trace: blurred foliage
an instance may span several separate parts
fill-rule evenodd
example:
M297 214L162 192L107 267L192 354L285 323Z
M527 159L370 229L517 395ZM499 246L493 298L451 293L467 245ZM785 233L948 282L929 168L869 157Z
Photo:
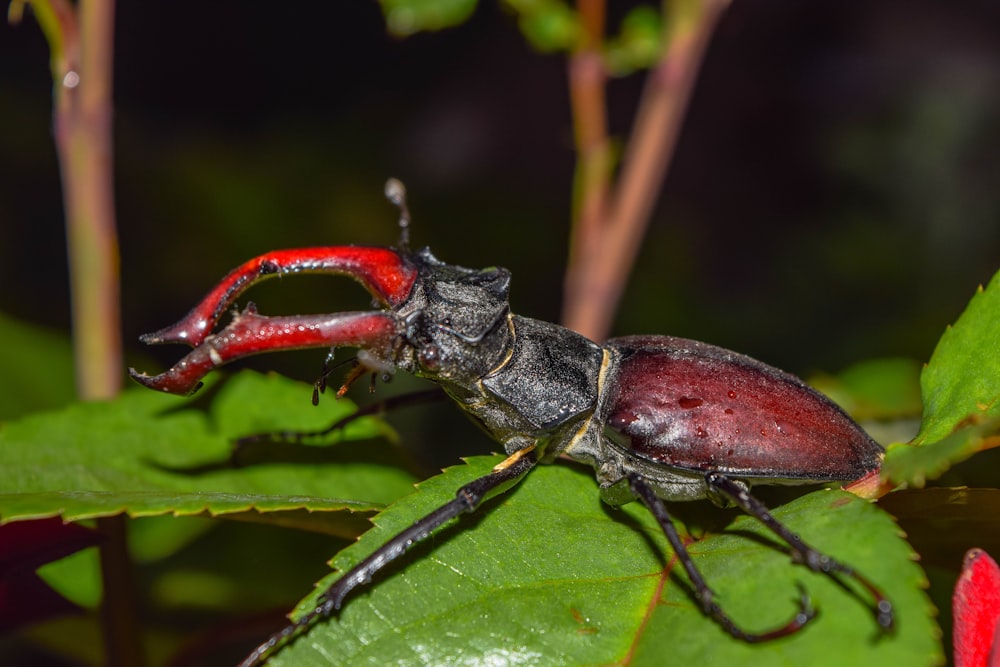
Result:
M581 28L578 14L567 3L560 0L504 0L504 4L513 10L518 16L518 24L521 31L532 47L542 53L571 50L578 45L581 35Z
M888 358L868 360L853 364L835 376L825 375L810 377L810 384L829 396L859 421L902 419L919 417L922 407L919 382L921 363L912 359Z
M607 69L610 74L621 76L653 66L661 58L664 45L664 22L658 9L651 4L643 4L629 9L621 21L619 32L606 40L603 50ZM530 45L540 53L566 52L574 50L580 44L582 29L578 12L563 0L503 0L503 5L516 15L519 29ZM476 0L380 0L389 32L402 37L425 31L433 31L458 25L468 20L476 6Z
M608 68L612 72L620 76L653 66L662 56L664 45L664 29L662 17L658 12L650 7L640 6L629 11L622 21L620 34L608 41L605 55Z
M16 320L0 312L0 346L16 353L0 355L0 375L7 389L0 404L0 422L14 418L35 410L62 406L72 401L76 394L73 379L72 349L64 333Z
M468 19L476 6L478 0L379 0L385 17L388 30L393 34L401 37L411 35L418 32L438 30L454 26Z

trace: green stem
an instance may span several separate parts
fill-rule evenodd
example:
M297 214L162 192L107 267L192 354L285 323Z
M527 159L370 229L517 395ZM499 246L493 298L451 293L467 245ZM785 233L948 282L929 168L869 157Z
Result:
M78 7L79 38L75 45L63 39L65 58L58 65L54 62L55 94L55 137L61 166L65 207L72 307L73 334L78 394L82 400L110 399L120 391L123 374L119 295L119 266L113 198L111 121L112 113L111 91L114 0L82 0Z

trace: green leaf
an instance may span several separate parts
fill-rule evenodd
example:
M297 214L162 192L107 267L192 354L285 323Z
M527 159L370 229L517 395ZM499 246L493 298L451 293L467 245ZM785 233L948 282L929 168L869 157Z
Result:
M921 376L921 390L924 412L919 433L909 445L896 445L888 449L883 470L886 477L895 483L908 482L918 486L942 473L955 463L966 459L981 450L1000 445L1000 313L1000 272L993 277L986 289L980 288L956 323L945 331Z
M100 602L102 595L99 556L97 548L88 548L56 561L44 565L38 568L37 573L46 583L75 604L88 609L96 609Z
M370 512L412 490L413 476L400 466L391 444L379 439L360 448L336 447L322 449L276 445L270 449L271 459L254 460L248 455L241 468L230 465L231 438L265 429L318 429L354 410L348 401L323 401L317 410L308 404L309 387L275 376L241 373L222 387L207 413L184 407L189 401L136 388L109 402L77 403L60 410L35 414L5 425L0 433L4 464L0 472L0 521L56 516L71 520L125 513L134 517L163 514L184 515L238 514L279 522L291 518L298 526L339 534L356 534L359 522L352 512ZM366 440L386 433L378 421L364 418L337 436L343 440ZM318 512L340 511L339 518ZM284 513L277 517L263 516L275 512Z
M274 666L481 664L575 665L588 664L662 665L666 663L785 665L822 664L938 664L942 659L934 612L922 589L926 580L893 520L873 505L845 492L824 490L806 495L776 510L774 515L815 545L862 572L883 588L897 609L897 632L880 638L865 592L792 564L785 550L752 518L740 516L726 530L709 530L690 545L692 556L732 617L752 631L783 625L794 613L800 583L821 613L809 627L790 638L753 646L735 641L703 614L691 598L686 578L649 513L635 502L617 512L601 504L591 473L576 466L557 464L538 468L516 489L487 503L476 517L462 517L419 545L375 579L371 588L351 596L339 618L319 624L271 658ZM419 490L375 518L376 527L335 558L332 565L343 572L419 516L451 499L459 486L489 471L500 457L478 457L420 485ZM684 504L684 510L703 505L714 518L723 512L705 504ZM314 594L297 607L296 615L310 608ZM332 575L318 585L321 591L339 575Z
M882 475L895 484L907 483L915 487L922 487L927 480L938 478L956 463L966 460L978 452L1000 445L1000 419L992 419L987 421L962 427L950 436L929 445L917 446L910 444L897 443L888 447Z
M566 3L560 0L505 0L505 4L518 14L519 28L532 47L543 53L569 50L575 47L579 41L581 28L578 14Z
M50 62L52 66L53 78L58 80L58 66L62 64L65 56L65 47L68 34L70 40L76 39L75 33L79 30L73 12L69 11L60 2L55 5L45 0L13 0L8 9L8 22L13 25L18 25L23 17L24 8L30 5L33 13L48 42L50 53Z
M656 9L648 6L640 6L630 10L622 22L620 34L608 42L605 51L605 57L609 70L617 76L623 76L637 70L652 67L662 58L664 47L664 31L662 17Z
M386 19L388 30L396 36L407 36L418 32L439 30L455 26L467 20L475 9L476 0L379 0Z
M918 416L922 409L919 380L921 371L921 364L915 360L903 358L884 358L863 361L853 364L835 376L826 375L810 378L809 383L832 399L857 420L884 420Z
M41 327L21 322L0 313L0 349L8 351L0 355L0 375L7 389L0 404L0 422L37 410L49 409L65 405L75 399L74 372L70 342L67 337Z
M996 273L986 289L980 288L956 323L945 331L921 377L922 396L925 410L920 432L913 442L917 444L936 442L946 438L960 426L972 422L976 423L1000 416L1000 325L1000 273Z

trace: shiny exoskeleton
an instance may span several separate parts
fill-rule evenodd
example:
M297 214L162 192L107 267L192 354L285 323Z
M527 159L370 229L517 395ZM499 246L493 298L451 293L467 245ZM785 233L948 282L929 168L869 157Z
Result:
M681 541L663 502L708 498L720 504L734 504L760 520L788 544L795 560L817 571L854 578L871 594L878 625L887 631L893 624L892 605L877 587L861 574L810 547L774 518L748 490L756 484L812 484L855 480L877 473L884 451L836 405L791 375L743 355L700 342L664 336L635 336L612 339L602 346L564 327L509 312L510 272L501 268L472 270L440 262L426 249L410 253L404 241L399 249L338 246L273 252L254 259L232 271L183 321L142 338L147 343L185 342L195 349L166 373L152 377L130 371L145 386L173 393L196 391L200 378L218 366L247 355L282 349L347 346L361 347L363 368L381 372L395 368L434 381L510 455L489 474L459 489L454 499L394 538L346 574L322 595L315 609L263 642L242 664L259 664L281 643L340 608L347 594L444 522L477 508L485 498L523 478L537 464L565 455L594 466L603 500L615 507L639 498L651 511L684 565L701 608L730 634L748 642L770 640L797 632L815 615L804 595L798 613L782 627L758 633L745 632L721 609ZM324 315L265 317L250 305L217 333L212 332L221 316L247 287L265 277L304 272L343 274L360 281L383 306L382 310ZM387 191L409 220L399 184L392 181Z

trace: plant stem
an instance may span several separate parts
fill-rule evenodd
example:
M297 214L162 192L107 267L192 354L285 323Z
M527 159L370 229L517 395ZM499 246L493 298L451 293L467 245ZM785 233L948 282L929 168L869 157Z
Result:
M97 519L97 529L108 538L101 548L100 558L103 586L103 596L101 608L101 619L106 658L105 664L109 667L141 667L145 662L141 639L141 633L136 613L138 607L133 565L129 551L127 538L128 522L124 514Z
M114 0L82 0L78 6L79 38L76 45L64 41L66 57L60 71L55 71L55 137L61 166L65 207L72 307L73 334L78 395L85 400L108 399L119 393L123 375L120 321L118 260L113 195L111 122L112 114L111 90Z
M596 223L587 216L594 214L582 206L574 226L574 235L565 289L563 324L595 340L606 338L632 266L671 160L699 67L718 20L728 4L728 0L671 0L667 5L665 21L669 30L663 55L659 63L648 76L631 136L626 149L618 182L608 197L602 188L599 200L603 209ZM574 119L594 113L572 96ZM586 173L588 146L581 143L578 132L578 149L581 155L581 172ZM592 182L582 178L584 188ZM580 197L587 203L588 194Z
M578 157L574 189L574 219L570 241L569 261L565 281L565 304L568 309L582 297L574 290L583 284L589 267L585 259L595 255L606 215L612 168L606 116L606 74L600 49L604 34L606 9L604 0L579 0L578 10L583 28L583 39L568 60L569 88L574 125L574 136Z
M73 339L77 393L82 400L102 400L112 398L120 391L123 374L120 311L119 266L114 207L112 155L112 85L114 30L114 0L81 0L75 8L66 0L33 3L50 45L54 93L54 131L62 178L71 291ZM104 589L101 612L108 666L123 667L144 664L135 615L136 599L126 539L127 524L124 515L99 519L97 528L109 538L101 547L101 566Z

